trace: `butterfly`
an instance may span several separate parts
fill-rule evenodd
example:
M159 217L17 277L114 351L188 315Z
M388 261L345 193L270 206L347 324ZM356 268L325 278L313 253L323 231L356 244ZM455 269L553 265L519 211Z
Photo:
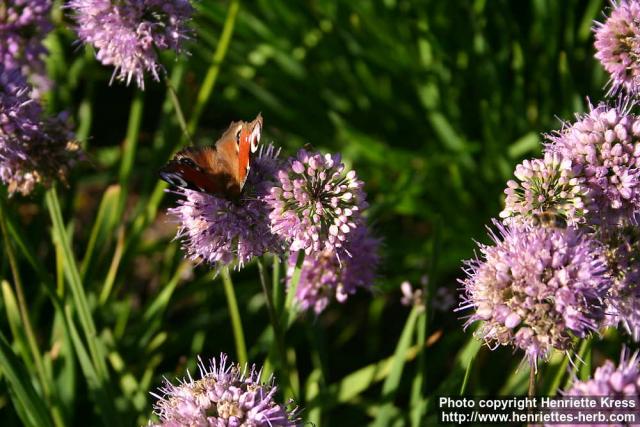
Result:
M201 147L189 147L177 153L160 171L161 178L170 184L179 187L221 196L227 199L236 199L240 196L250 170L251 154L257 152L261 135L263 120L260 113L252 122L241 121L232 123L213 146Z

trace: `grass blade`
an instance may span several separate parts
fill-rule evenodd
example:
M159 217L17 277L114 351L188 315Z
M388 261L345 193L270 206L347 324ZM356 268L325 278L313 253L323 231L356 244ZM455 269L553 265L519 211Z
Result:
M393 407L393 401L398 389L406 359L406 355L411 343L411 337L413 336L417 319L421 309L415 306L410 313L397 344L392 361L390 372L384 383L382 391L381 399L384 403L380 408L377 416L372 426L380 427L389 425L391 414Z
M419 352L416 369L416 375L413 381L412 385L410 403L410 412L411 424L418 427L423 416L423 412L426 408L426 402L423 395L424 391L426 371L425 364L426 360L424 348ZM420 345L426 341L427 321L427 314L426 310L422 310L419 314L417 321L416 345Z
M314 399L310 399L305 406L309 411L320 404L325 411L338 404L343 404L349 402L354 399L370 387L386 379L391 371L391 368L395 358L395 354L389 357L361 368L347 375L337 382L330 385L320 393L318 397ZM421 349L421 346L415 346L408 348L403 358L407 362L414 360Z
M4 335L0 332L0 368L10 387L15 397L16 405L22 407L22 411L18 413L28 418L22 420L27 426L43 427L54 426L47 412L45 403L35 390L29 379L30 375L13 352Z
M566 354L559 352L555 352L552 356L545 371L545 375L543 378L543 384L541 388L542 395L550 396L554 396L562 385L562 381L568 373L569 358Z
M232 0L229 6L220 38L212 58L210 67L208 69L197 97L196 103L192 112L188 125L188 134L193 135L199 122L203 109L208 102L215 85L222 64L226 55L234 30L236 19L239 9L240 4L239 0Z
M118 232L118 234L116 246L111 263L100 294L99 302L102 306L106 303L110 295L115 282L116 276L124 250L125 246L124 228L122 226Z
M453 394L459 391L465 380L464 378L469 371L468 369L473 360L482 346L482 341L472 336L471 336L463 348L458 352L450 373L443 383L441 383L436 392L437 395L446 395Z
M102 378L106 378L106 365L99 349L96 330L87 298L83 286L79 271L67 236L55 187L53 187L46 193L46 201L52 221L54 234L55 238L61 245L64 264L64 272L70 287L83 331L85 335L94 365Z
M323 379L323 375L320 369L314 369L307 378L305 390L307 400L311 401L318 397L320 393L320 385ZM307 423L311 425L320 426L322 417L322 407L318 405L308 411L306 418Z
M98 372L95 368L78 332L73 321L73 315L70 305L65 308L65 318L70 337L74 345L75 353L77 355L80 366L87 383L89 389L93 396L103 421L106 426L120 425L117 419L115 409L112 404L113 401Z
M3 280L1 285L2 287L2 302L5 308L10 329L18 350L23 356L22 358L27 367L31 371L33 368L33 363L29 350L29 346L22 325L17 301L9 283Z
M65 274L73 297L74 307L77 311L81 326L86 339L92 363L90 369L84 365L83 371L88 381L96 384L95 388L97 397L95 400L106 425L117 425L115 411L112 407L112 401L108 387L108 373L103 348L100 344L88 302L82 283L79 272L64 225L55 186L47 192L45 199L52 221L54 238L59 244L61 248ZM72 335L78 357L81 358L81 351L84 347L77 332ZM71 333L75 332L70 313L66 313Z
M143 92L137 91L132 101L131 106L125 142L123 149L119 173L119 182L121 189L119 196L117 213L114 217L119 220L123 213L128 192L130 178L137 149L138 138L141 125L144 102Z
M82 261L80 270L83 281L87 276L87 271L91 266L93 259L94 252L96 247L101 248L107 240L117 223L117 217L113 215L113 212L117 212L118 202L122 188L118 185L111 185L105 191L99 207L96 218L94 222L83 260Z
M280 324L284 325L285 330L290 327L298 314L298 310L295 301L295 296L301 275L302 266L304 261L305 255L304 251L298 251L298 253L295 267L287 287L284 308L281 314L281 320Z
M27 304L24 290L16 257L14 251L12 243L9 239L9 233L6 225L5 214L6 208L3 197L0 208L0 227L4 243L4 248L14 280L16 301L21 323L24 333L25 340L20 344L27 344L31 354L30 358L33 362L38 380L46 399L50 399L51 395L49 384L49 380L45 372L42 356L38 345L37 340L30 317L30 313Z
M463 379L462 385L461 385L459 393L460 396L463 396L466 392L468 382L474 359L475 361L475 356L471 358L470 358L467 365Z
M238 362L243 367L248 361L245 338L243 327L233 284L230 275L228 267L224 266L222 270L221 274L228 305L231 321L236 347Z

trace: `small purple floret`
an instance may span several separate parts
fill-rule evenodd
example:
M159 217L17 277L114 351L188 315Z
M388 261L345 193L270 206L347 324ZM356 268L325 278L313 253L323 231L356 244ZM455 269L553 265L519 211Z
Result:
M378 248L380 241L370 235L366 226L361 226L352 232L351 240L337 253L331 250L325 250L317 254L305 255L301 268L300 278L296 290L295 298L303 311L312 310L317 314L321 313L333 298L342 303L359 288L370 289L374 281L376 268L379 261ZM298 257L298 252L291 252L289 259L289 265L286 278L291 281Z
M161 421L152 425L156 427L203 426L229 427L233 426L292 427L300 425L296 409L290 410L275 401L277 388L272 377L266 382L261 382L261 371L252 366L250 370L235 364L228 364L226 354L221 354L219 361L212 359L208 367L200 360L198 364L201 378L194 380L190 375L175 385L165 379L164 386L159 390L159 394L152 393L158 400L154 406L154 411Z
M546 153L543 159L526 160L516 166L514 174L517 180L509 180L504 191L506 196L505 208L499 215L507 222L529 222L536 215L551 211L561 216L569 225L574 225L584 222L584 216L586 212L585 203L587 201L588 189L584 184L585 178L578 175L579 167L574 167L571 160L563 158L559 153Z
M459 310L473 310L466 322L465 327L480 321L476 334L490 346L511 345L524 350L531 364L535 365L538 359L546 359L553 348L564 351L569 350L573 336L584 337L600 328L604 315L604 299L611 285L602 245L586 235L572 228L564 229L518 225L506 226L494 221L498 235L492 233L493 245L480 245L481 258L467 261L466 268L467 277L462 280L464 295Z
M621 227L600 237L607 247L606 254L613 280L613 284L607 297L607 325L615 326L622 325L636 342L640 341L640 228L634 224L626 227Z
M241 267L255 257L268 252L277 253L282 252L282 243L279 237L271 232L268 217L270 210L268 205L263 200L263 196L268 192L277 166L277 152L270 145L260 153L253 163L241 199L235 202L212 194L186 189L179 189L174 191L181 196L176 207L169 209L169 214L175 218L180 225L177 237L182 239L184 248L191 259L205 262L215 267L227 265Z
M363 190L363 182L358 179L354 170L346 172L339 154L325 155L300 150L296 158L290 160L287 166L277 173L278 180L265 199L273 211L269 215L273 232L279 235L291 245L291 251L305 251L306 254L334 251L344 246L350 235L362 222L361 212L367 207L366 196Z
M50 18L52 0L4 0L0 6L0 65L4 66L5 70L18 69L34 83L44 83L46 79L46 73L43 58L47 51L43 45L43 41L46 36L53 28Z
M566 124L561 131L549 136L550 142L545 148L546 153L555 153L572 162L572 167L576 176L584 178L584 185L589 189L589 201L587 219L588 223L606 226L616 226L622 223L628 223L640 208L640 117L625 112L620 109L600 104L585 115L578 116L576 122Z
M610 76L610 94L617 94L623 90L629 95L636 96L640 90L640 3L636 0L621 0L612 2L611 13L604 23L597 23L594 28L595 36L595 46L596 52L595 56L601 63Z
M640 395L640 361L638 358L638 352L628 357L625 350L623 350L620 357L620 363L616 366L613 361L608 360L601 366L596 369L592 378L585 381L576 380L571 387L563 393L564 396L575 397L590 396L606 396L614 399L633 398L637 400Z
M189 38L190 31L187 26L193 12L193 8L188 0L131 0L127 1L103 0L71 0L67 7L72 10L77 24L76 30L81 41L95 47L97 59L104 65L110 65L115 67L112 78L129 84L133 79L140 88L144 90L144 76L147 71L155 80L159 81L162 68L158 60L157 52L163 50L173 50L180 53L185 40Z
M80 158L79 148L74 140L74 136L67 125L65 116L46 117L38 101L30 97L31 90L18 69L5 69L0 63L0 180L6 184L10 194L17 192L27 195L40 183L47 185L54 179L65 181L70 168Z

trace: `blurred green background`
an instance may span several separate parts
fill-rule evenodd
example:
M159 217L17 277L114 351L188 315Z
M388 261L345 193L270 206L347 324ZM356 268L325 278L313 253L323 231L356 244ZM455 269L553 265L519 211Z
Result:
M373 231L384 240L381 266L373 295L361 291L344 305L334 303L319 317L308 315L294 324L286 338L298 369L303 415L328 426L364 425L375 419L382 407L388 411L387 425L427 425L435 414L427 396L459 392L473 345L466 344L471 334L462 331L462 315L438 303L423 320L429 346L419 359L408 361L393 393L383 390L383 375L346 398L330 387L357 370L392 356L410 310L400 304L399 284L407 279L417 286L426 275L431 296L440 288L455 295L463 259L473 257L474 240L487 241L485 226L500 212L504 187L518 161L540 154L543 133L561 128L561 123L602 98L607 77L593 57L591 26L602 16L603 1L555 0L505 1L262 1L240 2L235 27L212 93L202 113L195 137L198 144L211 144L232 120L250 120L260 111L265 119L264 141L272 141L290 156L307 143L325 152L339 152L366 183ZM69 188L58 188L68 230L112 372L115 403L125 425L144 424L152 406L148 391L159 385L163 375L173 378L195 367L195 355L214 356L222 352L235 353L222 286L205 266L186 267L178 242L172 240L177 227L164 214L176 198L166 194L156 213L158 170L180 144L181 134L164 85L148 80L146 92L109 82L111 71L94 61L92 52L75 46L75 37L58 8L56 31L46 40L51 54L47 66L58 87L47 99L51 111L70 110L90 160L74 171ZM46 273L37 273L24 258L19 262L39 341L62 391L66 419L72 425L100 425L100 420L80 369L66 351L58 315L43 292L42 280L65 295L60 250L42 232L52 227L39 195L9 201L9 217ZM204 77L212 64L230 2L203 0L196 3L195 31L188 58L162 57L189 121ZM481 349L465 384L468 393L526 393L526 368L516 372L521 354ZM233 275L252 361L262 364L271 340L264 332L268 320L254 264ZM19 425L5 382L0 380L0 416L3 425ZM415 404L427 409L428 415L411 420ZM10 337L10 322L0 315L0 329ZM325 390L314 400L313 384ZM2 277L11 277L5 259ZM414 386L423 398L416 403ZM415 385L416 371L424 382Z

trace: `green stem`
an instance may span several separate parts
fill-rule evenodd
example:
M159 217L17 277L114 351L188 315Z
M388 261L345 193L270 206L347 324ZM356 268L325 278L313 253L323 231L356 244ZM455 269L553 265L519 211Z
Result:
M567 368L569 363L569 357L564 353L562 360L557 366L557 370L547 389L543 391L544 395L548 395L552 396L556 394L561 385L562 380L567 372Z
M468 383L473 365L474 358L470 358L468 361L467 366L466 364L465 372L462 383L460 388L459 395L463 397L467 389Z
M212 59L212 63L209 69L197 96L197 101L187 126L187 135L193 135L198 126L202 110L208 101L215 86L216 81L220 66L226 55L233 31L235 26L235 22L239 8L239 0L232 0L227 13L221 36ZM136 241L144 229L152 222L156 215L159 206L163 199L167 185L164 181L158 180L150 198L146 203L145 215L137 218L140 219L135 222L125 252L125 257L131 243ZM183 139L174 150L179 150L187 139Z
M301 275L301 271L305 256L304 251L299 251L298 254L295 267L288 285L285 306L282 315L283 322L285 329L288 329L295 319L297 309L294 303L295 296Z
M15 254L12 246L10 242L5 217L5 212L6 206L3 198L0 210L0 226L4 241L4 245L9 264L14 280L15 290L21 319L35 366L37 375L44 394L48 401L51 392L45 371L43 362L29 315L29 311L27 305Z
M240 0L232 0L230 4L224 24L220 39L212 58L212 62L205 77L197 97L196 103L191 115L188 128L189 134L193 134L195 131L204 107L208 101L213 90L220 70L220 67L226 55L233 33L236 19L239 9Z
M165 75L165 81L168 91L169 97L174 108L178 122L183 133L183 137L193 146L193 141L190 135L188 128L178 97L177 93L170 79Z
M258 258L258 265L260 276L260 281L265 297L267 309L272 326L277 348L279 355L282 373L281 377L285 378L286 384L284 385L290 388L288 363L286 349L284 341L284 334L280 325L273 301L272 295L268 288L268 284L269 280L261 258Z
M528 390L528 397L532 398L535 397L536 381L536 374L535 369L533 365L530 365L529 381Z
M581 347L580 351L579 356L584 362L580 367L578 374L578 378L584 381L588 380L591 375L592 361L592 336L583 340L585 341Z
M30 380L28 371L13 352L9 343L0 330L0 366L2 366L3 383L7 384L11 390L10 396L14 404L18 417L23 421L23 425L43 427L53 426L45 408L46 404L36 392Z
M123 253L125 244L124 229L120 227L118 234L116 246L112 260L102 289L100 293L99 300L100 305L106 304L108 300L114 285L117 272Z
M326 364L326 352L325 341L322 326L316 322L313 323L307 322L306 327L310 348L310 355L315 377L313 378L318 394L323 394L326 390L327 383ZM321 425L323 408L319 406L310 410L308 420L313 422L317 425ZM309 385L311 378L307 378L307 390ZM304 399L309 399L308 394ZM291 396L293 397L295 401L295 396Z
M96 369L102 378L107 378L107 373L106 364L99 350L99 347L96 329L91 313L88 301L82 283L79 272L66 232L58 198L55 186L53 186L46 194L46 202L53 225L54 233L61 247L64 260L65 272L71 291L82 329L85 335L91 356Z
M236 347L236 351L238 359L238 363L243 367L248 361L244 333L234 288L230 275L228 267L224 266L221 271L221 274L230 314L232 326Z
M411 412L410 415L412 426L419 426L422 419L424 418L423 413L425 407L423 404L424 392L426 380L426 350L424 344L427 338L426 336L428 323L428 314L426 308L426 298L422 300L425 305L424 311L419 314L416 326L416 344L419 349L417 360L417 373L413 380L411 392L410 403ZM423 295L427 293L425 291Z
M276 313L280 313L282 308L282 304L284 300L283 295L282 289L282 284L280 278L280 261L279 256L274 256L273 261L272 272L273 270L272 279L272 291L274 306Z
M577 376L579 378L581 373L587 376L591 375L590 374L590 364L591 363L587 364L589 357L586 355L590 353L592 344L592 337L587 337L589 338L584 338L580 341L580 345L577 354L577 359L571 370L569 375L565 383L565 387L568 387ZM583 361L586 365L580 365ZM582 372L584 368L585 372Z
M132 101L130 109L128 125L122 156L119 172L119 182L121 189L118 206L117 217L119 218L124 211L125 204L129 187L128 185L133 167L136 153L140 128L141 127L144 99L143 92L136 92Z
M93 79L87 79L84 85L84 96L78 108L78 125L76 131L76 136L85 152L88 148L88 141L93 121L93 113L92 102L95 84ZM84 54L85 68L90 67L94 60L94 55L91 49L86 48Z
M33 249L23 237L24 233L13 220L9 215L4 217L9 234L20 250L22 256L27 260L36 273L46 294L50 297L53 307L56 313L61 316L65 337L70 337L70 330L62 303L56 291L52 275L51 277L35 254ZM56 426L63 426L67 425L62 414L55 386L52 395L51 413L53 421ZM62 266L57 266L57 271L60 271L55 280L61 283L64 279ZM56 263L62 262L62 257L58 255L62 251L59 249L60 244L56 242ZM110 400L101 399L100 402L108 403ZM63 289L60 284L58 289ZM84 347L79 351L84 351ZM113 410L108 413L114 413Z

